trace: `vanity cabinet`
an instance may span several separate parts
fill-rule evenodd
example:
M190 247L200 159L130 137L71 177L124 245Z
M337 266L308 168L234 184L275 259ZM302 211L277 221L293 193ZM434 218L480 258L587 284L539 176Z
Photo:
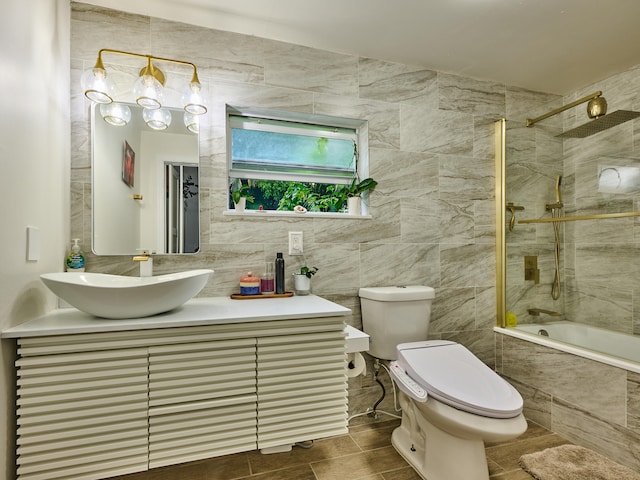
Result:
M17 451L19 480L101 479L163 466L239 452L292 444L347 432L347 389L344 320L342 316L321 317L95 333L17 337L18 346Z

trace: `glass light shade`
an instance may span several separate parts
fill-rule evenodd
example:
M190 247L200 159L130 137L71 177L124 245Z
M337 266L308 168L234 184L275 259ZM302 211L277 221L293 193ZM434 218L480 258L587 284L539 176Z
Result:
M146 123L151 129L156 130L163 130L167 128L171 123L172 118L169 110L160 108L161 109L143 109L143 118Z
M162 107L163 95L163 86L156 78L151 75L141 75L134 84L133 91L136 102L145 109L158 109Z
M107 75L106 69L101 68L93 68L85 70L81 78L81 85L84 92L85 96L95 103L104 104L108 104L112 102L115 95L115 85Z
M115 126L124 126L128 124L131 119L131 111L128 106L120 103L112 102L114 103L100 105L100 113L103 119L109 124Z
M202 85L198 82L189 82L183 90L182 101L184 109L188 114L201 115L207 112L207 108L204 104L203 96L203 90Z
M184 115L184 123L186 127L190 132L198 134L199 132L199 117L190 113L185 112Z

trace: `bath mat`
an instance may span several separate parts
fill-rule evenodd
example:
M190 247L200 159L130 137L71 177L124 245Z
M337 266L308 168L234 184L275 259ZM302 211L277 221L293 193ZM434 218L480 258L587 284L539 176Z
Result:
M576 445L562 445L557 447L549 448L542 451L521 456L519 460L520 466L537 480L640 480L640 474L626 467L616 463L593 451Z

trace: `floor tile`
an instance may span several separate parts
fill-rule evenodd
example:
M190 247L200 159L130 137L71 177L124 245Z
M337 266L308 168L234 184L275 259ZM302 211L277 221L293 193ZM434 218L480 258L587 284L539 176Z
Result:
M400 424L399 420L389 419L350 427L348 434L316 441L312 448L307 449L295 446L291 451L278 454L264 455L257 451L231 455L169 467L160 468L137 474L116 477L116 480L422 480L419 476L392 447L390 442L391 432ZM518 460L521 455L570 442L530 421L527 432L517 439L498 443L488 444L485 450L491 480L531 480L530 476L519 467Z
M354 480L367 477L367 476L399 469L405 467L406 463L393 447L388 446L381 448L367 451L362 453L311 463L313 469L318 480L345 480L345 472L349 472L349 480Z
M358 431L350 434L351 437L362 450L369 450L383 447L391 444L391 433L398 427L395 425L390 426L367 430Z
M275 471L244 477L241 479L252 480L316 480L314 473L309 464L303 464Z
M490 447L486 449L487 457L499 465L506 472L520 469L518 462L521 455L568 443L571 443L556 434L547 434L499 445L499 446Z
M252 473L260 473L292 466L300 464L306 464L317 461L361 452L361 450L349 435L340 436L324 439L314 442L313 447L308 449L296 446L289 452L279 453L266 455L262 454L258 451L249 452L248 455Z
M405 467L400 469L387 472L382 474L382 478L385 480L422 480L412 467Z
M246 453L239 453L206 460L187 463L169 467L158 468L136 474L115 477L110 480L233 480L251 473Z

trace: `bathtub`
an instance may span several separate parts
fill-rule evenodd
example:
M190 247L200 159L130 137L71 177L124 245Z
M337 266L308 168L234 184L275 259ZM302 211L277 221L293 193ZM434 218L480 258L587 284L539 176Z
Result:
M509 328L494 327L495 331L500 333L603 363L635 372L640 374L640 336L628 335L574 322L562 321L540 324L524 324Z

